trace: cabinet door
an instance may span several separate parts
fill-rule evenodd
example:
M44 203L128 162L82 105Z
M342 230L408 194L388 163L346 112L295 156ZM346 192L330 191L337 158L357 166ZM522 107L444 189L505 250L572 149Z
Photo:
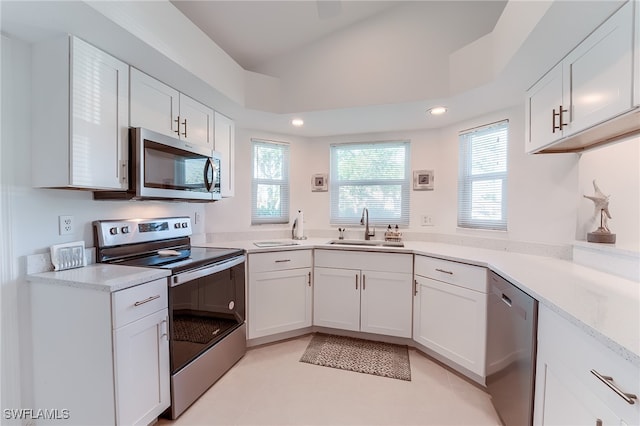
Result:
M129 102L128 95L129 67L124 63L77 38L71 38L71 45L71 136L71 146L69 150L71 168L70 186L97 189L127 189L126 163L128 156L128 132L129 121L128 114Z
M586 394L582 389L580 382L565 368L542 361L538 363L538 368L536 390L536 412L534 416L534 425L545 426L576 426L591 425L595 426L620 425L620 419L610 410L591 395Z
M568 125L564 135L578 132L624 112L630 109L632 104L632 21L633 2L629 2L614 15L596 30L563 60L564 83L564 102L570 105L570 113Z
M168 310L164 309L127 325L114 330L115 377L116 387L116 412L117 424L124 425L144 425L149 424L157 418L170 404L169 375L170 377L168 330Z
M486 312L486 294L463 288L431 279L416 276L417 294L414 299L414 340L465 368L481 376L485 376Z
M206 146L213 149L213 139L214 111L205 105L183 94L180 94L180 110L179 135L180 139L190 143Z
M553 113L559 113L561 109L569 109L563 102L562 95L563 91L562 70L562 65L559 64L551 70L528 91L525 108L525 152L531 153L563 137L563 131L554 127L560 127L560 117ZM563 117L563 122L567 122L568 118L564 112Z
M214 114L215 118L214 131L215 135L214 144L214 150L220 153L222 158L221 165L221 193L222 197L232 197L234 194L234 186L235 142L235 126L232 120L216 112Z
M251 275L249 281L249 315L248 319L249 333L249 338L261 337L311 326L312 318L312 301L311 268L301 268L288 270L257 273Z
M401 337L411 337L412 315L412 274L406 273L394 273L371 271L362 271L361 308L361 331Z
M360 295L361 275L359 270L324 268L315 267L314 272L314 306L313 325L356 331L360 331Z
M131 68L131 84L130 115L131 127L143 127L173 137L178 137L179 93L178 91L134 68Z

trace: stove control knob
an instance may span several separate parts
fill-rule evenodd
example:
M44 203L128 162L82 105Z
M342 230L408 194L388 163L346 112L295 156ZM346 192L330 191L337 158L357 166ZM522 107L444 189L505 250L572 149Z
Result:
M177 229L178 229L182 226L179 225L181 224L177 222L174 224L174 228Z
M110 227L109 233L112 235L117 235L118 233L118 228L116 227L112 227L111 229Z
M130 232L128 226L124 226L121 228L121 232L124 234L126 234Z
M188 226L187 222L183 222L182 224L182 228L187 228Z

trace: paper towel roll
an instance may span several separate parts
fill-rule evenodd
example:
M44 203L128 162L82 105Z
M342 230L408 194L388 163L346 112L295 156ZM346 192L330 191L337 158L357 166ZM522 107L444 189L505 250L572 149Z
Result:
M299 239L303 239L304 235L303 222L304 224L303 213L301 210L298 210L297 217L296 216L297 224L296 232L295 234L295 238Z

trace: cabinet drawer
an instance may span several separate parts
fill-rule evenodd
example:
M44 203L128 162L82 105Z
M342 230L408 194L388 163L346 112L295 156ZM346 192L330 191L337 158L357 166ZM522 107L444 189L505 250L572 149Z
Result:
M113 328L116 329L120 327L157 311L168 307L168 283L166 278L164 278L116 292L112 294Z
M311 267L312 261L311 250L291 250L287 251L282 251L263 253L253 253L248 256L249 273L273 271Z
M374 271L391 272L412 273L412 255L399 253L386 253L349 251L339 250L316 250L314 266L343 269L353 269Z
M487 274L487 269L482 267L475 266L424 256L415 256L415 274L425 277L452 284L480 292L487 293L488 289Z
M544 306L540 306L539 325L539 355L553 362L570 371L580 383L584 392L594 395L619 417L623 419L627 424L640 424L640 389L640 369L564 318ZM634 403L630 404L593 374L592 369L603 376L608 376L613 379L612 383L624 393L635 395Z

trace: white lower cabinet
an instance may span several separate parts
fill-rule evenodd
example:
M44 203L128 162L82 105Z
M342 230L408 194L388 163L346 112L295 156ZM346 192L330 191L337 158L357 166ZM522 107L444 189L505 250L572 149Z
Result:
M640 410L638 397L640 393L640 369L616 354L579 328L545 306L540 304L538 322L538 345L534 411L534 425L591 425L595 426L610 425L640 425ZM605 384L602 379L610 383L612 387ZM616 393L613 388L619 389L621 394ZM598 378L595 373L600 374L603 378Z
M248 296L249 312L247 321L248 325L248 338L252 339L295 330L311 326L312 320L312 259L311 250L293 250L267 253L261 253L249 254L248 262L249 278L249 292Z
M32 318L33 347L34 407L68 410L68 421L64 424L85 425L148 425L170 406L170 382L167 279L163 278L113 293L92 289L32 280L30 287Z
M165 410L170 397L167 377L169 372L168 329L167 319L168 313L167 309L163 309L124 326L114 331L114 353L116 369L115 381L116 385L117 424L126 425L147 424Z
M358 252L329 250L316 250L314 274L314 325L346 330L357 331L400 337L411 337L412 256L408 254Z
M486 343L487 292L487 272L485 268L416 255L415 266L416 273L414 295L414 308L413 339L433 352L481 377L485 377Z

